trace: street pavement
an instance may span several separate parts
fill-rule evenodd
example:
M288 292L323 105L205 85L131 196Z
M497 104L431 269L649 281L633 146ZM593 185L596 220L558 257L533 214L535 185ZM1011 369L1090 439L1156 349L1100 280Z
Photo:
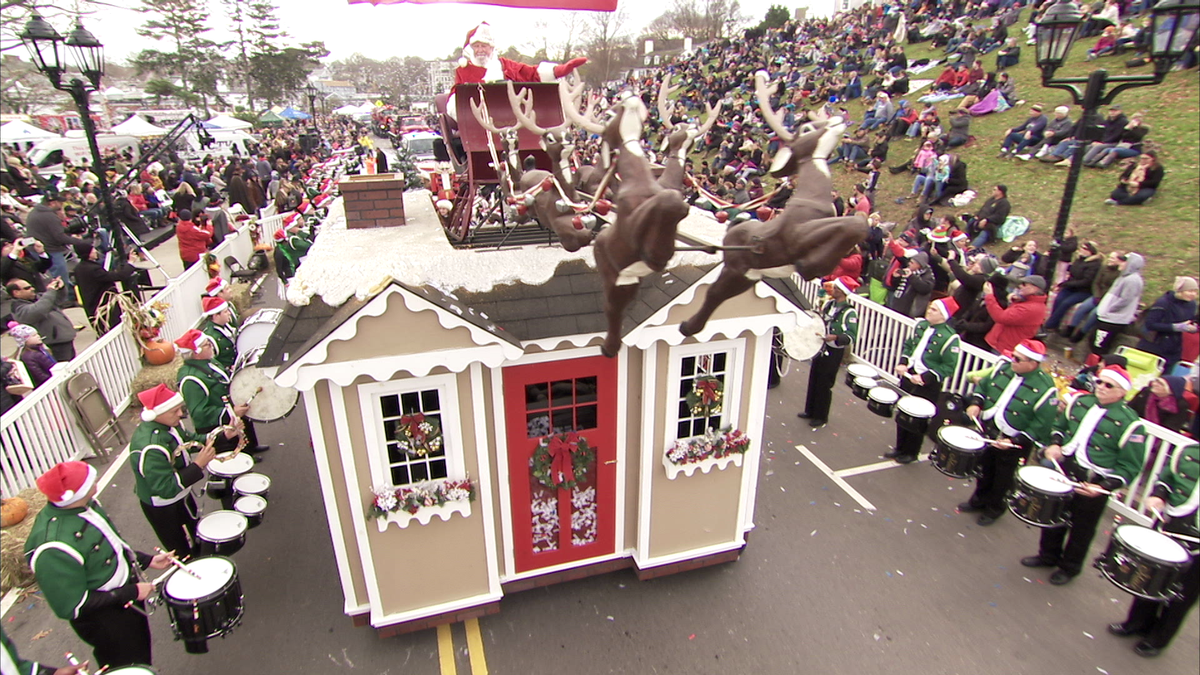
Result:
M1131 598L1089 569L1068 587L1046 585L1048 571L1022 568L1018 559L1036 552L1038 532L1008 515L987 529L954 508L970 495L970 484L943 476L925 463L868 471L844 479L865 504L837 484L796 446L804 446L833 472L880 463L894 432L891 421L874 416L838 381L830 426L814 432L796 418L808 371L801 363L770 396L755 528L739 562L643 582L627 571L515 594L502 600L500 613L477 621L483 648L467 649L470 625L379 640L369 628L354 628L342 612L342 599L303 412L260 428L260 437L275 447L257 469L271 477L270 505L263 525L251 531L245 548L234 556L245 596L245 619L230 636L210 641L209 655L187 655L173 638L164 608L151 617L158 672L178 675L364 672L374 674L496 673L898 673L1000 675L1023 673L1195 673L1200 669L1199 634L1194 611L1172 648L1152 662L1132 654L1132 640L1107 635L1105 625L1123 619ZM38 594L18 601L2 622L23 653L54 663L65 650L88 654L66 623L53 617ZM128 540L144 550L156 542L132 495L132 477L127 465L119 466L101 498ZM1097 554L1108 543L1108 524L1095 540Z

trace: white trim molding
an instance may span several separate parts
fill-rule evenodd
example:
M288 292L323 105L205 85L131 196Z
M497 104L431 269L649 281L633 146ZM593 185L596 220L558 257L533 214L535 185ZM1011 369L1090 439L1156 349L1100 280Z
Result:
M668 459L666 453L662 452L662 462L667 472L667 479L674 480L682 473L690 477L698 470L705 474L710 473L713 469L724 470L731 464L737 467L743 467L743 453L736 453L718 458L709 458L695 462L684 464L675 464Z
M459 406L459 393L456 376L451 373L424 377L363 384L356 387L360 408L363 414L364 434L366 440L372 489L376 490L388 487L405 487L393 484L389 475L384 425L380 421L380 400L385 396L406 394L434 390L438 392L443 448L446 461L447 479L460 480L467 478L463 460L462 425ZM421 523L428 524L428 517ZM438 480L431 477L425 480Z
M401 510L390 512L383 516L376 518L376 524L379 532L384 532L389 524L394 524L401 529L405 529L415 520L423 526L429 524L435 515L443 521L448 521L453 514L457 513L468 519L471 515L471 502L467 500L461 500L438 506L422 507L414 514Z

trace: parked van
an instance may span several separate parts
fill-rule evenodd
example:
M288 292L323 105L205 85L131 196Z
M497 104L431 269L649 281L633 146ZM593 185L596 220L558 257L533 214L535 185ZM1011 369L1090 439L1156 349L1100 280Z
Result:
M88 139L71 137L50 139L37 143L29 154L29 161L36 166L41 174L64 175L63 162L67 160L78 166L83 159L92 160ZM105 134L97 134L97 140L102 157L110 149L122 154L128 151L135 160L140 156L139 139L133 136L125 136Z
M257 139L247 132L240 130L208 129L207 131L213 138L215 142L207 148L202 147L197 134L192 130L183 136L184 149L180 150L181 155L188 159L200 159L206 155L219 156L230 156L237 155L245 158L251 156L250 146L256 143Z

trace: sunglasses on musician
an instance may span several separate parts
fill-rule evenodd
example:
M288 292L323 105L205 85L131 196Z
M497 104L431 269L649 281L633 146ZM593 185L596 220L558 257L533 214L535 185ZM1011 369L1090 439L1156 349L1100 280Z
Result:
M1112 389L1118 388L1118 385L1112 383L1104 380L1096 381L1096 386L1101 386L1107 388L1114 388Z

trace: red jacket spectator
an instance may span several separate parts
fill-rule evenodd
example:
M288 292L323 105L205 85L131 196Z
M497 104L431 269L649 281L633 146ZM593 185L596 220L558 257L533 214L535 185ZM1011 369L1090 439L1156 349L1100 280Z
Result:
M952 87L956 86L957 78L957 72L951 65L943 70L933 85L935 89L944 84Z
M213 226L209 224L202 228L192 222L190 211L185 210L180 213L180 219L176 226L176 236L181 260L186 267L198 261L201 255L205 253L213 239Z
M841 276L847 276L858 281L861 277L863 266L863 256L856 250L841 260L838 264L833 273L825 277L825 280L831 281Z
M986 342L998 353L1012 350L1023 340L1033 338L1046 318L1047 296L1041 293L1025 296L1014 296L1007 308L1002 308L993 294L987 293L984 298L987 310L995 324L985 337Z

